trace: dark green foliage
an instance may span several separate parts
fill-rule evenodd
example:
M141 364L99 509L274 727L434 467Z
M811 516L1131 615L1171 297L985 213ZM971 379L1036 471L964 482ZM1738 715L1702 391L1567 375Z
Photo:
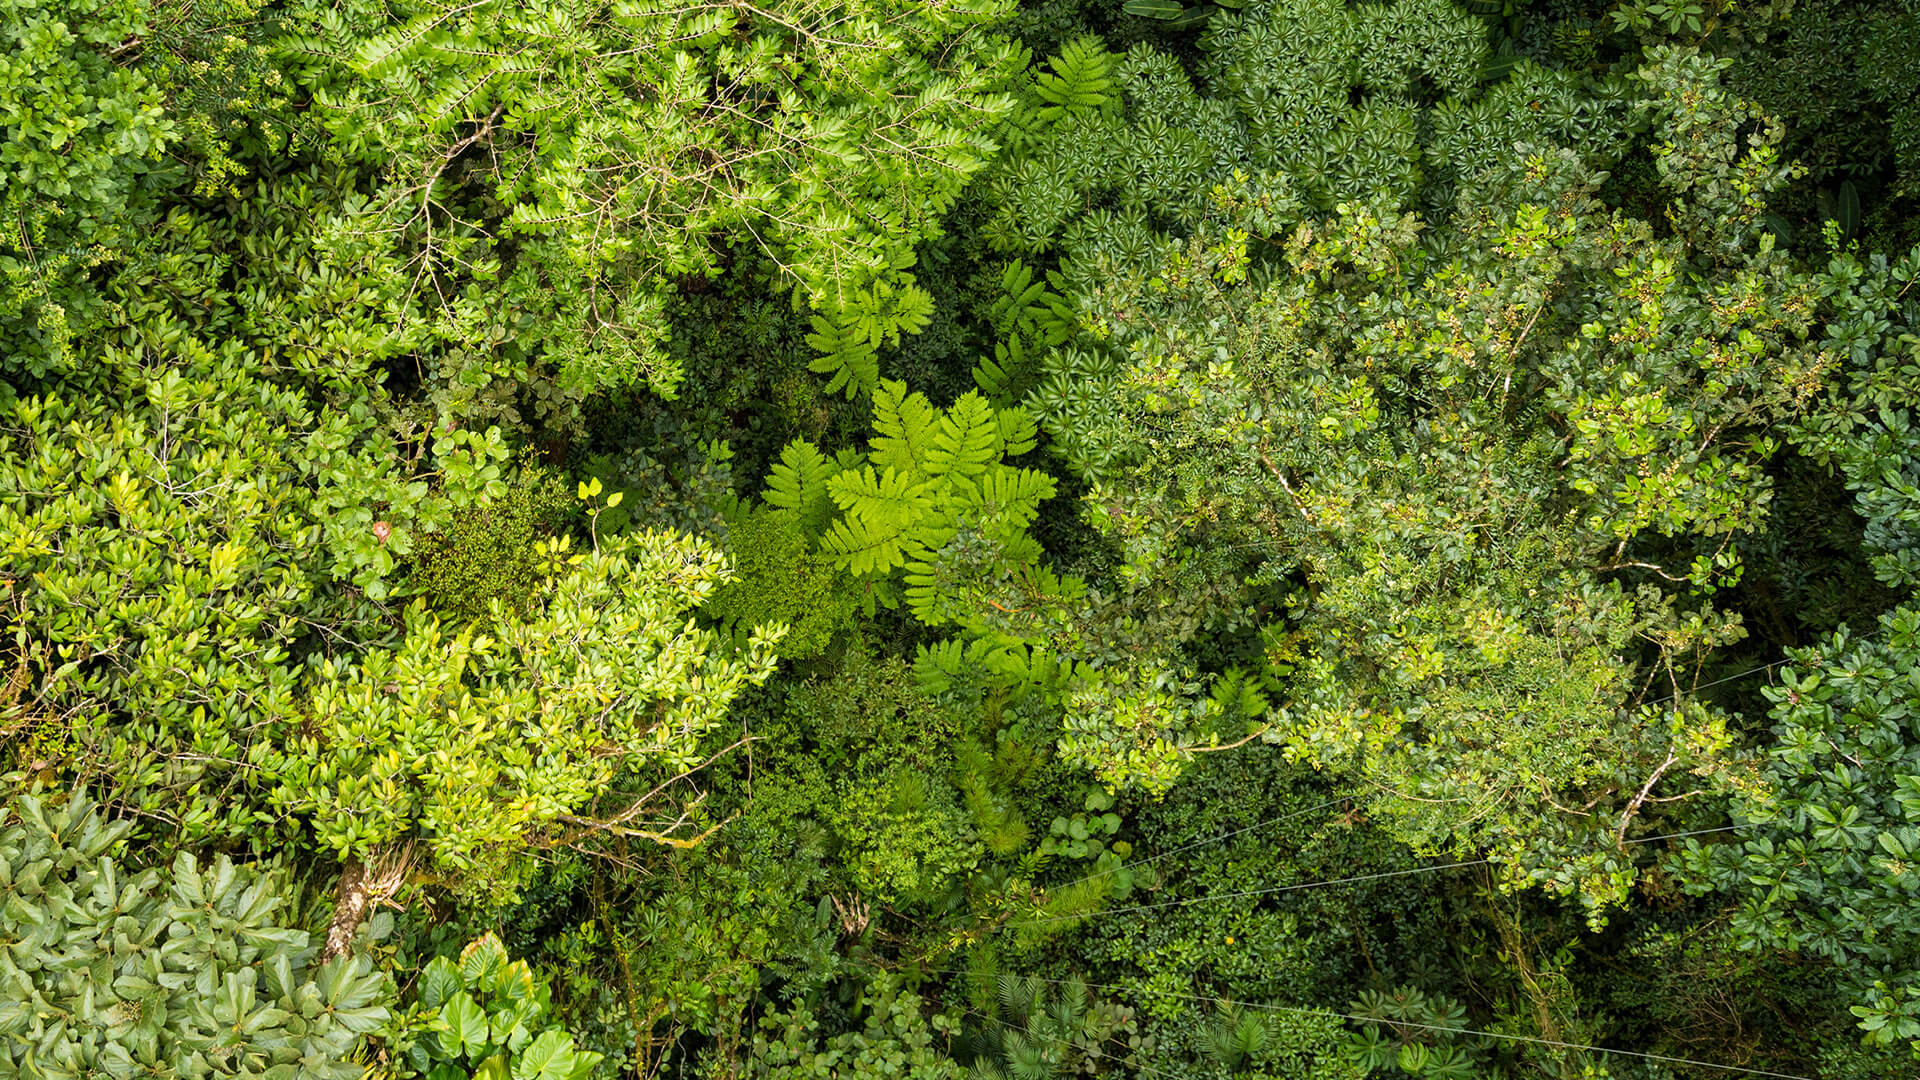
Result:
M868 984L860 1010L865 1022L844 1033L824 1037L814 1010L804 1004L761 1017L753 1038L750 1075L758 1080L800 1080L807 1077L857 1076L898 1077L902 1080L962 1080L967 1072L947 1055L957 1024L951 1015L938 1011L929 1016L922 996L904 990L897 976L880 973Z
M795 731L814 746L813 755L831 772L855 771L869 776L885 772L897 764L907 764L927 773L943 773L950 746L958 736L957 718L920 691L907 664L892 658L876 659L866 652L863 643L854 642L841 654L840 661L829 677L817 677L792 688L786 714Z
M547 570L535 544L565 533L578 512L577 502L560 477L537 466L525 466L502 498L453 517L441 531L427 535L417 544L410 584L439 609L464 620L485 621L494 602L510 613L524 608Z
M1141 1067L1153 1060L1155 1045L1151 1037L1143 1036L1132 1009L1101 1000L1080 980L1069 980L1057 986L1036 978L1001 974L992 986L993 1009L970 1014L966 1040L974 1046L972 1080L1046 1080L1083 1075L1112 1075L1124 1069Z
M1729 928L1741 946L1807 952L1837 966L1857 1003L1852 1006L1871 1043L1920 1043L1920 987L1912 978L1920 951L1920 877L1912 869L1920 850L1920 729L1912 707L1920 692L1920 614L1904 608L1884 618L1875 638L1855 639L1844 631L1797 655L1781 672L1782 686L1766 691L1773 708L1775 746L1762 773L1734 802L1735 822L1754 826L1741 841L1718 844L1691 843L1681 862L1692 888L1730 890L1740 901Z
M308 933L285 922L289 883L284 873L216 858L206 867L184 852L166 869L134 870L123 863L130 821L108 821L82 790L57 803L26 795L9 801L0 820L0 929L11 946L0 957L0 1035L0 1076L29 1078L156 1075L352 1080L365 1072L353 1059L364 1039L387 1023L392 986L364 955L347 954L318 965Z
M1790 153L1808 168L1807 178L1785 210L1799 241L1810 250L1819 239L1821 222L1836 219L1847 237L1870 236L1881 250L1905 248L1920 240L1912 219L1920 200L1920 90L1920 13L1909 3L1845 3L1817 0L1793 5L1784 22L1742 50L1733 72L1736 84L1788 123Z
M793 512L764 508L747 509L728 519L726 546L736 577L716 593L704 610L718 620L745 628L782 623L790 628L782 642L784 655L800 661L820 654L852 613L852 603L842 575L829 559L815 551L808 535Z

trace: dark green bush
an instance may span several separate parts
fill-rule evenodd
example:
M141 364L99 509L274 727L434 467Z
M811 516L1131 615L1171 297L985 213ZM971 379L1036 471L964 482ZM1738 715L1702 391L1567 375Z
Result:
M741 513L729 521L727 546L736 578L718 590L704 609L724 624L734 624L743 634L755 627L784 622L791 628L782 643L781 654L793 659L808 659L825 651L834 633L849 620L854 606L848 582L827 557L818 554L791 512L759 508Z
M504 497L455 517L447 528L419 539L412 583L435 607L467 619L483 620L495 599L510 611L522 609L541 579L540 561L535 549L536 541L564 531L577 509L562 477L537 466L526 466Z

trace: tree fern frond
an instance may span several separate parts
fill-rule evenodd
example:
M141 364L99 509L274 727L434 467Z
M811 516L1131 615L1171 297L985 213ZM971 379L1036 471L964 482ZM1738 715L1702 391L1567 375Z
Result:
M816 535L824 530L832 505L826 485L831 477L842 471L838 465L825 457L812 443L805 440L794 440L783 449L779 460L770 471L763 499L768 505L795 513L805 531Z
M1016 406L999 410L995 417L1001 453L1006 457L1018 457L1033 450L1037 444L1037 421L1025 407Z
M1016 530L1023 529L1037 516L1039 504L1052 496L1056 490L1053 478L1036 470L1003 468L994 470L982 479L975 492L976 506L991 513L1007 527Z
M811 371L833 375L825 389L830 394L841 390L849 400L863 392L871 393L880 381L876 349L877 337L857 319L816 315L810 320L814 331L805 338L808 345L821 355L808 363Z
M969 497L978 492L977 482L998 459L1001 443L994 410L978 392L968 391L939 419L926 454L926 471L929 476L947 479Z
M1068 43L1057 56L1048 61L1051 71L1039 73L1035 86L1038 96L1049 104L1040 110L1042 120L1055 121L1069 112L1099 108L1109 103L1112 78L1113 56L1096 37L1085 36Z
M990 307L989 316L996 330L1003 334L1010 333L1017 329L1023 318L1029 318L1046 290L1045 279L1037 280L1032 268L1019 259L1013 259L1003 271L1001 280L1002 294Z
M1062 988L1055 1003L1054 1016L1066 1030L1077 1034L1081 1031L1087 1018L1091 997L1086 983L1077 976L1068 980Z
M878 473L870 466L833 477L826 485L835 503L848 513L834 524L822 540L822 546L856 574L885 573L903 566L909 557L925 549L919 533L938 522L931 483L916 480L890 467Z
M921 393L908 393L904 384L894 380L883 380L874 391L873 425L877 435L871 440L874 461L884 467L891 467L905 474L922 477L930 475L929 456L934 447L942 418L939 413Z
M997 406L1006 406L1024 396L1034 379L1033 365L1029 363L1023 337L1014 335L1004 342L996 342L993 357L980 357L971 372L975 385Z

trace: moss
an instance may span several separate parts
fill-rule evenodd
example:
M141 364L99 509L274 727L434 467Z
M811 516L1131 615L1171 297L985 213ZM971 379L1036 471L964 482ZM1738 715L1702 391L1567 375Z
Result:
M783 622L791 628L780 649L781 655L795 659L811 658L824 651L835 633L850 617L853 607L848 590L840 587L840 573L828 559L813 550L811 543L789 512L760 508L736 516L728 524L728 547L737 577L717 591L704 610L720 621L743 629Z
M562 477L536 466L525 466L505 496L455 519L446 529L423 538L418 544L412 583L436 609L476 622L488 617L490 603L498 599L507 610L522 610L542 578L534 549L536 540L565 531L578 509Z

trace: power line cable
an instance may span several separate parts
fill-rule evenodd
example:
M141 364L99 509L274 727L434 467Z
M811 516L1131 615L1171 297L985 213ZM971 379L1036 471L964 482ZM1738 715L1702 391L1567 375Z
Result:
M1276 1005L1119 985L1083 982L1090 989L1138 993L1203 1003L1211 1003L1265 1011L1284 1012L1357 1022L1384 1024L1445 1034L1464 1035L1544 1046L1551 1048L1627 1056L1669 1064L1684 1065L1781 1080L1815 1080L1806 1076L1633 1050L1569 1042L1541 1037L1394 1020L1311 1007ZM921 968L922 972L964 976L970 973L951 969ZM1053 985L1065 985L1066 981L1035 976L1020 976Z
M1784 657L1778 660L1729 676L1679 692L1674 693L1645 704L1650 707L1672 701L1683 694L1696 695L1701 691L1739 680L1755 674L1769 671L1792 662L1792 657ZM1884 627L1865 635L1850 638L1848 644L1863 644L1876 640L1883 632Z
M1127 870L1152 864L1181 853L1223 842L1246 833L1331 808L1348 800L1343 797L1326 801L1318 805L1272 818L1214 837L1189 843L1147 858L1131 861L1105 871L1095 873L1077 880L1076 884L1100 879Z
M1186 906L1217 900L1244 899L1341 884L1357 883L1481 865L1491 865L1495 859L1484 858L1406 869L1219 894L1120 908L1114 908L1074 915L1063 915L1004 923L1000 928L1009 929L1082 920L1108 915L1119 915ZM1720 833L1751 827L1756 823L1742 823L1705 829L1685 831L1627 840L1626 845L1645 844L1664 840Z

